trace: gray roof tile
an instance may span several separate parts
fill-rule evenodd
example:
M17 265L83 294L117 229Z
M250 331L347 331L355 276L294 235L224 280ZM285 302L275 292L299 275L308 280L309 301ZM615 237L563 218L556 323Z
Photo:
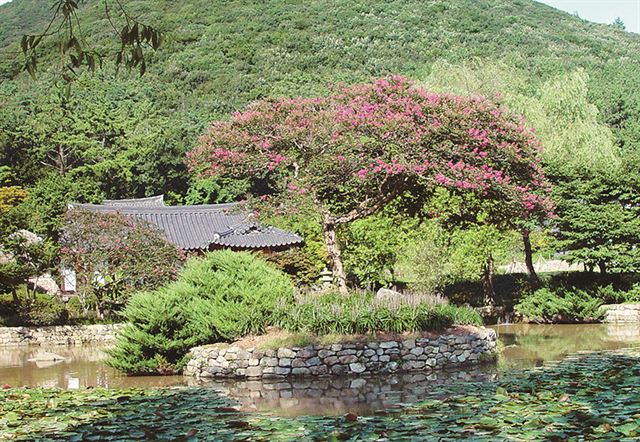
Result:
M279 248L302 244L303 240L300 236L274 227L265 227L250 218L247 213L240 210L235 203L188 206L165 206L150 198L146 198L141 202L136 200L106 201L103 205L69 203L69 208L108 213L114 212L144 220L155 225L163 232L168 240L184 250L209 249L212 245L217 246L242 249L254 249ZM119 203L129 201L128 205Z

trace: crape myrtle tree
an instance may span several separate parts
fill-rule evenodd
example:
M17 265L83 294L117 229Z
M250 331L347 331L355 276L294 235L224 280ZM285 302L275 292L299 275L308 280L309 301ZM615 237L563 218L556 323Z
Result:
M320 216L325 244L339 290L347 292L346 278L336 234L337 228L376 213L388 203L406 193L428 196L433 188L444 187L455 193L476 196L465 200L477 202L491 224L505 226L538 213L548 213L552 207L546 194L549 190L539 163L540 147L534 135L516 117L506 113L500 105L481 97L467 97L431 93L399 75L353 86L340 86L327 97L265 99L252 104L226 121L214 122L195 148L188 153L188 161L192 171L201 176L222 176L254 180L254 198L285 212L302 204L311 204Z
M138 220L115 213L97 213L79 209L69 209L65 215L63 231L60 238L61 248L61 262L63 266L76 272L76 291L85 313L93 306L98 317L102 318L107 310L122 307L130 294L139 290L152 290L175 279L178 271L184 259L183 253L174 245L168 242L160 231L154 226L142 220Z

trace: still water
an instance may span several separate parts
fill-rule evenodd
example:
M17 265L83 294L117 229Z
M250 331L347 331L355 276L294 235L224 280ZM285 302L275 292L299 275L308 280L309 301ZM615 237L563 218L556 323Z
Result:
M591 324L587 325L540 325L516 324L493 326L504 348L498 365L466 370L444 371L430 374L416 373L349 378L298 379L265 381L197 381L179 376L165 377L127 377L106 366L104 349L93 347L42 347L0 348L0 384L18 386L71 388L97 386L112 388L127 387L165 387L186 385L206 387L238 402L242 410L266 412L281 415L342 414L349 412L368 414L384 408L392 408L416 402L436 384L467 383L471 389L475 382L486 382L494 380L506 371L543 365L547 361L559 360L569 354L581 351L623 348L640 344L640 325ZM49 350L65 359L57 362L33 361L37 354Z

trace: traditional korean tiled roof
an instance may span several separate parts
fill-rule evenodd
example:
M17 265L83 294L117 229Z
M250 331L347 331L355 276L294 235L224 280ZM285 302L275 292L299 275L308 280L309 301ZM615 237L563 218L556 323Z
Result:
M216 247L225 247L237 249L265 249L284 248L302 244L303 240L300 236L274 227L264 227L245 212L239 209L235 203L185 206L167 206L161 201L145 198L140 200L106 201L102 204L69 204L70 208L109 213L118 213L144 220L155 225L163 232L168 240L184 250L205 250Z
M104 200L102 204L105 205L117 207L165 207L164 202L164 195L158 195L149 197L133 199L111 200Z

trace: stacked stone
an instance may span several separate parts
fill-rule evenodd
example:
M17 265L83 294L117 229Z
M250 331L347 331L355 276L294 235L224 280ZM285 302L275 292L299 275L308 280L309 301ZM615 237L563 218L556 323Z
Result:
M125 324L96 324L92 325L70 326L19 327L0 327L0 347L35 345L78 345L91 343L94 344L112 344L116 339L117 335L123 328Z
M245 349L235 345L226 347L218 344L209 346L197 347L191 350L192 357L185 369L185 375L200 377L241 377L256 378L281 377L290 375L307 376L390 373L419 370L436 370L448 367L458 367L466 365L476 365L485 360L495 358L496 336L494 331L489 329L478 329L465 335L443 335L431 338L414 338L398 341L342 343L262 350L251 348Z
M601 307L605 312L605 317L604 321L608 323L640 323L640 304L613 304L611 305L605 305Z

